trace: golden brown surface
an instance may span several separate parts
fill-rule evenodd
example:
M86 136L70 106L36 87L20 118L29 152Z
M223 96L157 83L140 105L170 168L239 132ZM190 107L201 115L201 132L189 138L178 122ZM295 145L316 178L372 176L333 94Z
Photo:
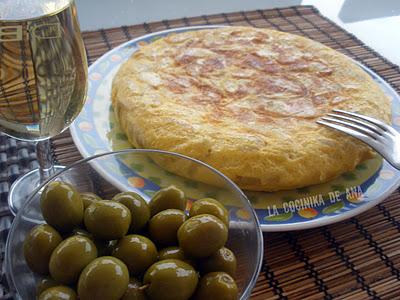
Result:
M354 167L372 154L368 147L352 138L316 124L314 120L335 108L358 112L390 122L390 101L368 75L344 55L318 43L295 35L271 30L242 27L225 27L225 28L196 31L172 35L142 47L121 67L113 82L112 99L116 114L131 143L136 147L160 149L178 152L201 160L217 168L245 189L271 191L300 187L325 182Z

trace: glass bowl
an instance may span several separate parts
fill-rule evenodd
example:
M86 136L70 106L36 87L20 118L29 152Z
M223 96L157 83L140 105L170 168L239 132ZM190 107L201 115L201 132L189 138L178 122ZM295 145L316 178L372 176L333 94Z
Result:
M51 181L65 181L74 185L82 192L94 192L98 194L104 199L109 199L118 192L130 190L138 193L148 200L155 191L165 186L174 185L183 190L189 200L187 209L195 199L211 197L220 201L228 210L230 214L229 239L226 245L237 255L238 265L236 279L240 293L240 299L248 299L257 279L261 268L263 249L263 239L257 217L250 203L240 189L229 179L221 173L209 166L197 160L175 153L153 150L133 149L101 154L79 161L71 165L42 184L37 190L33 191L31 196L19 211L13 222L6 245L6 273L10 288L15 295L24 299L34 299L36 282L41 278L29 270L23 255L23 243L26 235L33 226L44 222L39 207L41 190Z

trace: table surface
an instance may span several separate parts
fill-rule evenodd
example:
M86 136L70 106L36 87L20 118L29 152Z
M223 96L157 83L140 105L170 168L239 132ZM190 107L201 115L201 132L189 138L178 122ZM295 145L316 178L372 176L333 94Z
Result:
M208 0L197 1L177 0L118 0L114 1L98 0L75 0L78 7L78 12L82 30L93 30L169 19L238 11L245 11L257 9L264 9L298 5L313 5L325 16L356 36L366 44L394 63L400 66L400 57L398 49L400 49L400 0L383 0L379 1L369 0L331 0L327 1L315 0Z
M350 299L354 300L369 299L399 299L400 281L400 194L398 190L383 203L354 218L332 225L304 231L264 235L265 249L262 271L253 292L253 300L270 299ZM258 11L193 18L116 28L83 33L85 43L91 63L113 47L149 31L156 31L187 24L197 25L209 23L214 24L226 23L256 25L261 27L274 28L304 35L345 53L376 71L399 92L400 88L400 76L399 69L363 45L355 38L320 16L311 6L296 7L287 9ZM12 139L0 134L0 223L0 263L4 256L4 244L12 219L7 208L7 194L10 183L27 169L34 168L35 156L30 144ZM67 165L81 158L67 130L52 140L54 154L60 164ZM84 30L137 23L150 22L148 14L142 13L142 19L121 19L111 10L95 28L83 23ZM0 268L0 299L11 299L7 292L7 283L5 279L5 270ZM175 13L175 17L191 14L174 11L171 7L167 12L158 11L163 17L158 19L174 18L166 13ZM255 9L259 6L233 7L235 0L231 0L230 11ZM92 7L92 15L100 16L94 10L104 10L101 0ZM90 17L86 17L82 8L81 20L90 22ZM197 10L191 13L197 15L210 12ZM214 13L218 11L214 4L210 13ZM219 10L228 12L226 5ZM248 5L254 2L247 0ZM324 13L320 5L319 10ZM88 3L93 0L84 0Z

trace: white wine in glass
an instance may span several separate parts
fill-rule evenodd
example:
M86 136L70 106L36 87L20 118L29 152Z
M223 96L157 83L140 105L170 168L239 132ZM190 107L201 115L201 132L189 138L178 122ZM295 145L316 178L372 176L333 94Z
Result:
M15 213L29 194L43 181L62 167L54 166L50 146L49 139L65 130L77 116L81 110L85 100L87 88L87 64L86 55L77 18L76 8L73 0L1 0L0 5L0 130L8 135L18 139L37 142L37 156L40 169L32 171L18 179L10 189L9 200L11 211Z

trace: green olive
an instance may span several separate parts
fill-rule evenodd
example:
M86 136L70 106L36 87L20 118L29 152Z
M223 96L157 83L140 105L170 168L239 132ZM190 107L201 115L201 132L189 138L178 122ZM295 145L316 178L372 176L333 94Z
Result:
M25 239L23 247L24 254L25 260L27 264L32 271L42 275L47 275L49 272L49 265L50 257L53 251L62 241L62 237L55 229L50 226L46 224L42 224L34 227L29 233Z
M81 198L83 202L84 208L85 209L93 203L94 202L103 200L99 197L99 196L91 192L83 192L85 193L80 193Z
M234 280L231 276L226 273L222 272L213 272L207 274L203 277L201 279L194 298L196 300L207 300L211 299L228 300L238 300L238 288Z
M77 235L86 237L92 240L94 243L96 247L98 254L99 258L101 256L106 256L111 255L113 249L117 242L117 240L107 240L95 239L93 235L87 231L81 228L74 228L71 236Z
M120 203L126 206L130 210L132 218L131 226L130 227L130 231L135 233L139 232L144 229L148 222L150 218L150 209L148 205L144 199L139 195L133 192L123 192L113 196L112 200Z
M222 247L215 253L208 257L204 258L199 261L200 271L204 274L212 272L223 272L227 273L232 276L235 276L236 269L237 267L237 263L236 258L233 252L229 249L225 247Z
M47 223L56 229L62 232L66 232L70 231L81 223L83 219L83 203L79 193L74 187L67 183L55 181L49 183L45 188L41 196L40 205L43 217Z
M36 288L36 298L40 298L38 297L42 294L41 293L48 289L52 287L59 286L60 284L60 283L51 278L47 277L39 281Z
M78 286L78 295L80 300L106 299L109 300L118 300L123 296L127 289L129 281L129 272L125 264L117 258L109 256L103 256L105 257L100 257L94 260L86 266L79 277Z
M88 264L97 257L97 250L93 241L86 237L77 235L69 238L60 243L53 252L50 259L49 267L52 278L59 282L66 284L71 284L77 281L80 273L84 268Z
M186 300L190 298L195 291L198 281L198 276L193 267L186 263L175 259L167 259L155 263L145 272L143 284L148 285L146 289L146 293L149 298L153 300Z
M139 235L127 235L121 239L115 247L112 255L120 259L126 264L131 275L138 275L145 272L153 263L157 261L158 257L158 253L156 247L152 241L146 237Z
M186 254L192 257L199 258L210 256L214 253L226 243L228 236L228 229L222 221L213 215L205 214L201 214L193 217L184 222L178 231L178 237L179 245Z
M183 261L185 260L184 252L179 247L175 246L171 246L160 250L159 253L159 260L172 259L177 259Z
M185 210L187 201L184 192L174 186L170 186L159 190L152 198L149 203L150 210L151 212L151 216L153 216L159 212L168 209L172 208L177 209L184 211Z
M152 240L156 243L161 246L168 246L177 244L177 232L180 226L185 222L187 218L185 214L182 210L172 209L168 209L160 212L155 215L150 219L149 226L149 233Z
M195 266L195 261L191 260L190 258L186 257L182 249L178 247L174 246L172 246L160 250L159 253L159 260L172 259L177 259L185 262L193 266Z
M122 238L128 231L131 221L131 215L129 209L124 205L114 201L102 200L93 203L85 210L84 221L87 230L93 234L95 238L111 240Z
M93 240L94 239L93 235L86 230L78 227L79 228L75 228L72 230L72 234L68 237L72 236L77 235L86 237Z
M121 299L122 300L146 300L147 298L145 293L143 289L141 289L142 285L142 283L138 280L135 278L131 278L129 282L128 287L124 295Z
M223 204L216 200L211 198L205 198L194 202L190 210L189 215L191 217L202 214L210 214L215 216L225 223L224 224L228 227L229 225L229 214Z
M75 291L69 287L60 285L58 286L52 287L47 289L39 295L39 300L77 300L77 295Z

